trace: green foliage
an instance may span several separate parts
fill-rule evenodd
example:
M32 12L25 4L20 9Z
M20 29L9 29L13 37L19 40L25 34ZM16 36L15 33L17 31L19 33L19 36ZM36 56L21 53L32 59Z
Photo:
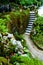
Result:
M21 41L23 38L24 40L23 35L19 34L17 34L15 33L14 35L16 39Z
M43 0L40 0L40 1L43 6Z
M6 19L0 19L0 32L7 32L8 31L6 27L6 21L7 23Z
M27 9L28 10L24 10L20 9L23 11L17 10L15 12L11 12L10 15L10 21L8 27L11 33L12 32L14 33L16 31L19 33L24 33L25 30L28 22L27 22L29 15L29 10ZM12 21L12 22L11 23L11 21ZM12 30L13 31L11 31L11 30Z
M23 5L33 5L31 4L37 5L35 6L41 5L41 1L35 0L20 0L20 4Z
M30 59L28 55L26 57L21 55L19 56L16 54L15 56L11 56L10 62L13 64L16 62L21 63L27 63L28 65L28 60Z
M4 15L4 16L0 18L0 32L4 32L2 33L8 32L7 24L10 20L9 15Z
M18 59L18 61L22 63L27 63L28 65L28 60L32 59L27 55L23 55L25 56L22 55L20 56L18 56L19 61Z
M32 36L31 36L33 40L39 47L43 49L43 17L38 17L36 21L34 23L34 29L32 30L36 30L34 31L35 33L36 34L32 33Z
M4 40L1 38L1 40L0 40L0 55L2 57L2 56L8 59L10 59L10 62L8 60L7 63L9 62L9 63L12 63L14 65L19 63L19 64L22 64L22 62L26 63L26 61L28 62L28 61L32 57L30 56L30 52L27 50L26 46L24 45L24 47L23 47L23 52L24 53L23 56L18 54L18 52L15 52L16 45L14 45L9 41L9 39ZM23 36L20 35L20 36L18 35L17 38L19 38L18 40L20 40L21 41L22 39L24 40L23 38ZM0 60L0 63L4 63L4 61L7 62L3 59L3 61L1 62L1 60ZM22 41L23 43L25 43ZM25 55L27 56L25 57ZM6 65L5 63L4 65ZM9 65L11 65L11 64L9 64ZM20 37L21 36L21 38ZM25 60L25 59L27 59ZM2 42L3 41L3 42ZM25 47L25 48L24 47ZM3 65L3 64L2 64ZM8 65L8 64L7 64Z
M8 39L5 41L5 42L3 41L3 44L1 40L1 43L0 43L0 56L4 56L5 58L6 56L10 56L11 54L15 52L16 45L13 45ZM6 41L8 41L6 42ZM6 43L6 44L5 44Z
M28 62L20 63L20 65L22 64L25 65L43 65L43 64L40 60L36 59L32 59L28 60L24 59Z
M37 59L33 59L31 58L30 60L28 57L25 57L25 56L18 56L18 57L16 57L16 59L15 59L15 57L12 57L11 59L12 60L11 63L13 62L15 64L13 64L14 65L16 64L16 65L22 65L23 64L23 65L43 65L43 63L40 60ZM9 64L8 63L7 59L3 57L0 57L0 65L13 65L9 63ZM16 60L16 62L14 60ZM14 62L13 61L14 61Z
M9 0L1 0L3 1L0 0L0 3L5 4L9 3Z
M4 42L3 43L2 42L0 43L0 52L2 53L0 55L1 57L0 57L0 65L2 64L2 65L12 65L13 64L13 65L18 65L19 64L19 65L22 65L23 64L23 65L43 65L41 61L37 59L34 59L31 57L30 52L27 50L27 48L24 46L24 54L20 55L18 53L15 53L15 46L10 43L8 39L6 44ZM10 62L9 61L7 61L7 59L6 59L8 57L8 59L10 59ZM6 57L6 58L3 58L2 56ZM9 64L12 63L12 64ZM19 37L20 38L20 37ZM22 37L21 38L22 38ZM2 41L2 40L1 40ZM9 62L9 63L8 63Z
M39 24L43 24L43 17L41 17L39 16L35 22L34 24L37 24L35 25Z
M23 35L15 33L14 35L16 39L16 40L20 40L24 48L25 45L27 48L26 43L26 42L23 36Z
M24 5L28 5L33 4L33 1L32 0L28 1L30 0L21 0L20 3L20 4Z
M40 60L36 59L31 59L30 61L29 59L29 64L32 65L43 65L43 64Z
M5 58L4 57L0 57L0 65L13 65L7 62L9 61Z
M0 57L0 62L4 64L1 65L5 64L3 65L9 64L6 62L8 62L6 58L2 57Z
M30 5L34 4L37 5L41 5L41 2L43 5L43 0L1 0L3 1L0 0L0 3L5 4L12 2L16 3L14 4L25 5Z
M18 55L19 54L14 54L16 55L11 56L10 61L12 64L16 64L15 63L19 61L17 61Z
M14 60L10 62L13 62L13 65L15 64L19 65L23 65L21 64L26 65L43 65L43 64L40 60L31 58L28 57L30 56L21 56L23 55L16 57L16 58L15 60L15 56L12 57L11 60ZM16 63L15 61L16 60Z

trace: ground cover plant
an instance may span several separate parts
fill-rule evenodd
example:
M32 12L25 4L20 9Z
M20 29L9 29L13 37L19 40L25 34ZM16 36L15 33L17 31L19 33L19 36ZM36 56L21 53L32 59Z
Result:
M33 41L34 41L36 45L39 45L37 46L43 49L43 17L38 17L36 21L34 22L33 31L35 31L30 34L32 34L31 37Z

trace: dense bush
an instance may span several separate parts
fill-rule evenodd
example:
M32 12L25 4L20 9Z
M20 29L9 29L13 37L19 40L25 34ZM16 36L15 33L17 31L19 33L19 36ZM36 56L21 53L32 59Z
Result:
M23 5L32 5L33 4L37 6L40 6L42 1L41 0L37 1L39 0L20 0L20 4Z
M13 65L11 64L10 64L6 58L2 57L0 57L0 65Z
M7 24L9 21L10 20L8 15L5 15L5 16L1 14L0 17L0 32L3 33L8 32Z
M14 64L23 65L43 65L43 64L40 60L36 59L29 58L27 54L27 56L21 56L23 55L17 57L16 55L16 63L14 63L15 59L14 55L12 58L11 56L11 61L13 64L14 65ZM13 59L13 63L12 61Z
M6 25L7 21L6 19L0 19L0 32L7 32L8 30Z
M32 5L33 3L37 3L37 0L21 0L20 3L22 5Z
M9 3L9 0L0 0L0 3L4 4L2 3L6 4Z
M30 13L29 9L23 10L25 9L18 9L20 10L13 11L9 13L6 13L0 14L0 32L7 32L8 31L13 33L16 32L20 33L24 33L25 30L28 23L29 15L29 11Z
M15 32L24 33L25 30L28 22L29 14L29 10L25 10L19 9L21 10L16 10L15 12L11 12L10 15L10 21L8 25L9 30L12 30L13 34Z
M7 1L3 0L2 1L0 0L0 2L5 4L8 3L13 2L20 5L33 5L31 4L40 5L42 2L43 4L43 1L41 0L5 0Z
M43 17L38 17L36 21L34 22L34 26L33 30L34 32L33 31L31 36L33 40L39 47L43 49Z

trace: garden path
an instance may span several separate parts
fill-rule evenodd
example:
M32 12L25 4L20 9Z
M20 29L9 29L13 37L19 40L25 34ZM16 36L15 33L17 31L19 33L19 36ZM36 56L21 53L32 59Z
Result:
M27 34L24 34L24 39L25 39L30 52L34 58L39 58L37 59L43 60L43 51L42 51L38 49L37 48L34 44L30 38L31 37Z

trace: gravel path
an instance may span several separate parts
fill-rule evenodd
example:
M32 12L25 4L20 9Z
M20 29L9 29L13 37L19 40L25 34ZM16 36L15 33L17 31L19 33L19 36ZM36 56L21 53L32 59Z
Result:
M35 57L41 60L43 60L43 51L42 51L38 49L37 48L33 43L28 34L26 34L28 35L24 34L24 39L25 39L27 44L30 51L30 52L35 59Z

